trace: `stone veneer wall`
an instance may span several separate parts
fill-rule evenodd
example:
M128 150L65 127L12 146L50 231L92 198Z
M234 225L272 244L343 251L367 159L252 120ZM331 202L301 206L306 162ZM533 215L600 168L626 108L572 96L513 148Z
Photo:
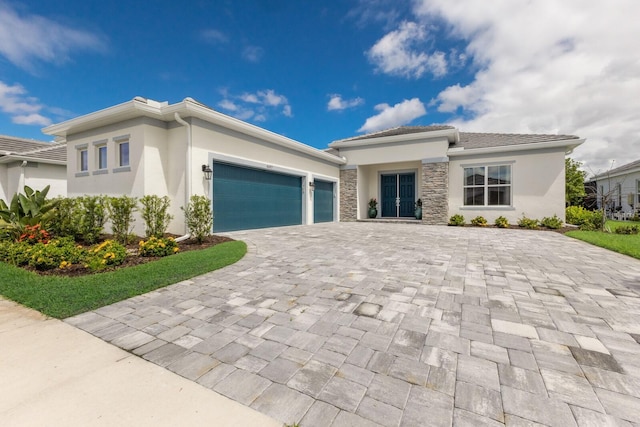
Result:
M448 184L449 162L440 162L436 163L422 163L422 192L421 197L423 204L422 208L423 214L422 223L432 225L446 225L449 219L448 210Z
M340 221L355 221L357 218L357 169L340 170Z

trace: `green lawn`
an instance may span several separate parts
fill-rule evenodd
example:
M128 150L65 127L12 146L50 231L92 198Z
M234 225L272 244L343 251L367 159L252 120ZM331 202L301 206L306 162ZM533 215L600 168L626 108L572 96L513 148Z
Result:
M614 233L615 229L622 225L628 226L631 225L640 225L640 223L628 221L619 221L608 220L606 226L611 230L611 234L598 231L571 231L566 233L566 235L592 244L604 248L640 259L640 235L619 235Z
M246 243L239 241L230 241L202 250L189 251L170 256L145 264L108 272L78 277L43 276L0 262L0 295L55 318L64 318L101 307L224 267L240 260L246 253Z

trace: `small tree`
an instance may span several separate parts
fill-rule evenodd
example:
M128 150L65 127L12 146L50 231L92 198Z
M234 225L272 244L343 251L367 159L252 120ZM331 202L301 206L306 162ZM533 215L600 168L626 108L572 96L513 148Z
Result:
M578 206L582 205L585 195L585 187L584 183L586 176L586 171L581 170L582 163L576 161L567 157L565 160L565 175L566 189L565 194L566 202L566 206Z
M78 203L79 211L77 215L79 219L79 237L87 243L92 244L97 242L103 232L105 223L107 219L107 206L109 200L104 196L90 196L86 195L78 198Z
M118 197L109 197L107 206L112 224L112 230L115 240L120 243L126 245L128 241L129 234L131 230L131 225L134 221L133 214L135 212L137 205L137 199L125 195Z
M141 214L145 224L145 231L146 237L156 237L161 238L164 234L173 216L167 213L170 205L170 200L168 196L160 197L156 195L148 195L141 198L140 202L142 206Z
M185 215L185 222L190 232L197 241L201 243L211 234L213 223L213 214L209 200L206 196L192 195L187 208L181 207Z

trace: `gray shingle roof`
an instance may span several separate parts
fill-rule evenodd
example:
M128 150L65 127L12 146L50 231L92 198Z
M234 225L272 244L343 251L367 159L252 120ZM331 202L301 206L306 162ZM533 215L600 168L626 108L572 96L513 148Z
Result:
M623 173L629 171L640 168L640 160L637 160L618 167L597 175L591 179L595 179L612 175L617 174Z
M472 149L505 146L538 143L560 141L580 138L578 136L570 135L534 134L512 134L490 133L479 133L459 132L460 142L454 145L468 149Z
M8 155L13 156L29 158L36 160L40 160L60 162L66 162L67 153L66 152L66 143L58 144L8 136L0 135L0 157Z
M372 133L339 140L340 142L345 141L353 141L360 140L383 137L400 135L424 132L444 130L454 129L454 127L445 125L432 125L430 126L401 126Z

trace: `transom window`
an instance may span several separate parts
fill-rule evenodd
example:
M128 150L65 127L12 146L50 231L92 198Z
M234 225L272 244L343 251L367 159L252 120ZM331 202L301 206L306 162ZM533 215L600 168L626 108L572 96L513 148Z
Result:
M511 165L497 165L495 166L486 166L464 167L464 206L511 206Z

